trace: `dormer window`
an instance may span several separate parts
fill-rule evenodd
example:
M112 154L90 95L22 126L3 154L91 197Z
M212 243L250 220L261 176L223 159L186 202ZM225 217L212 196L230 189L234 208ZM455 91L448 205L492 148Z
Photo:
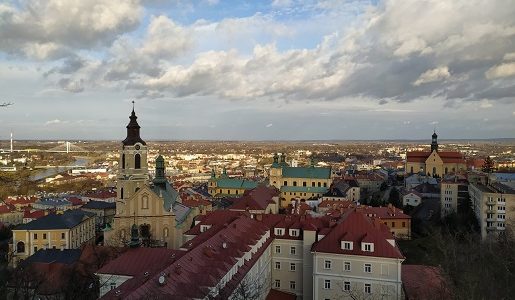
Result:
M362 243L361 248L362 248L361 250L365 252L374 252L374 244L372 243Z
M284 228L275 228L274 232L276 234L274 235L280 236L284 235Z
M206 231L210 228L211 228L211 225L201 225L200 228L200 232L202 233Z
M346 250L353 250L353 242L351 241L341 241L341 249Z
M290 235L290 236L294 237L298 237L299 235L299 230L297 229L290 229L289 233Z

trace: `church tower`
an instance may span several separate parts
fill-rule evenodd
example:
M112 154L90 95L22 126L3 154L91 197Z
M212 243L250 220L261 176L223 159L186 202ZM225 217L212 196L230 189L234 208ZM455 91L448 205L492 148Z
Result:
M134 101L133 104L133 109L129 119L131 120L127 126L127 136L122 142L120 154L119 165L117 180L117 200L125 204L125 199L130 197L140 188L147 184L149 179L147 157L147 147L145 141L142 140L140 136L140 127L137 121L137 117L134 110Z
M438 146L437 137L438 137L435 131L434 132L432 136L431 151L431 152L436 151L438 152Z

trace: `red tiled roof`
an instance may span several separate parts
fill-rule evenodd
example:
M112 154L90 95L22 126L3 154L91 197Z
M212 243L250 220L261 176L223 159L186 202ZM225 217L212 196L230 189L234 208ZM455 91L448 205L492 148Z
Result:
M118 288L106 294L102 299L139 299L148 297L149 291L158 298L188 299L195 298L205 298L210 291L209 287L215 286L222 278L236 263L239 258L261 239L268 229L265 225L242 214L241 216L202 243L187 252L172 264L165 264L160 271L151 274L146 278L138 275L124 283ZM245 261L235 274L220 291L220 295L230 295L263 253L267 248L272 239L268 238L258 251L252 255L252 259ZM157 280L161 276L165 276L165 284L160 285Z
M24 215L23 218L37 219L42 217L48 214L47 213L45 210L28 210L28 209L24 211Z
M74 206L81 205L83 204L82 199L81 199L77 197L67 197L66 200L67 200Z
M247 190L242 197L234 199L234 204L229 207L230 210L247 210L245 209L254 210L265 210L269 204L274 204L275 202L272 198L279 195L279 191L273 187L259 186L251 190Z
M351 201L347 200L343 201L335 200L324 200L317 206L320 208L349 208L347 207L352 206L355 204Z
M266 298L266 300L296 300L297 298L296 294L292 293L285 292L273 289L272 288Z
M443 278L441 269L436 267L420 265L402 265L401 274L402 282L406 297L406 299L426 300L433 299L451 299L452 295L444 278Z
M422 151L414 151L412 152L407 152L407 162L417 162L421 163L425 162L431 153L432 152Z
M371 256L403 259L404 257L400 251L396 246L393 246L386 240L392 238L385 233L384 224L373 220L361 213L354 210L346 215L342 222L338 223L322 240L313 245L312 250L316 252L343 254L352 255ZM363 240L374 243L374 252L361 251L361 243ZM345 250L341 248L341 240L354 242L353 250Z
M368 215L371 214L372 217L376 217L382 219L411 219L411 216L408 215L403 213L403 210L397 208L393 206L385 207L384 207L359 206L361 207L355 211L361 212Z
M9 204L2 204L4 205L0 205L0 214L9 213L15 210L15 207Z
M120 256L98 270L97 273L106 274L117 275L134 276L141 273L153 271L156 265L163 266L167 264L170 264L176 260L184 254L184 251L168 249L166 248L145 248L133 248L129 249Z
M226 223L230 223L241 215L242 213L237 211L221 210L216 210L204 216L200 216L196 219L200 222L190 229L183 234L190 235L198 235L201 233L200 230L201 225L212 225L210 226L218 225L222 225Z

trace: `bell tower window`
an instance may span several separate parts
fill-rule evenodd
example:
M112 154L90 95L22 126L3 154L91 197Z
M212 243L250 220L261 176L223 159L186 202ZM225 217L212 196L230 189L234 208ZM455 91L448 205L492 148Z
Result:
M125 154L122 154L122 158L121 162L122 166L122 169L125 169Z
M138 152L138 154L136 154L134 158L135 162L135 169L141 169L141 156Z

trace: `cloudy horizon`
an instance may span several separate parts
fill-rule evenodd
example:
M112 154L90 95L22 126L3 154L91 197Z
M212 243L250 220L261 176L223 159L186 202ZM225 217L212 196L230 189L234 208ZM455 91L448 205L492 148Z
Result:
M106 1L98 0L29 0L9 1L0 4L0 102L14 102L11 106L0 108L0 140L8 139L11 131L20 139L118 140L124 136L129 114L135 101L143 138L149 140L353 140L428 139L435 127L441 139L515 138L515 5L509 0L436 1L362 0L339 1L320 0L227 1L221 0L177 1L149 0Z

